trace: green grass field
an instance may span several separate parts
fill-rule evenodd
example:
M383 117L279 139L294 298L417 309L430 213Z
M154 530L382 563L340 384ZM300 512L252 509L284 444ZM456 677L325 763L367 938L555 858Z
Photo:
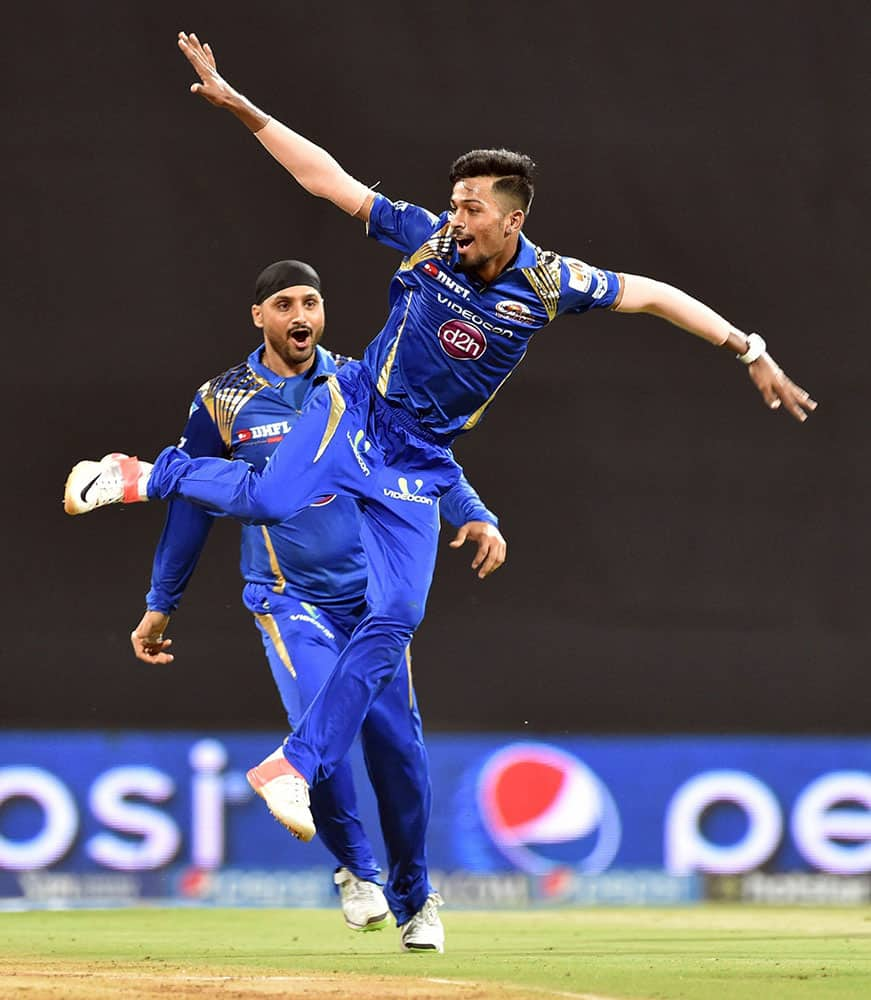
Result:
M866 909L758 908L711 905L684 909L611 909L490 913L442 911L448 936L445 955L401 954L395 928L357 935L343 927L337 911L201 910L147 908L112 911L29 912L0 914L0 998L205 997L318 996L447 998L548 997L649 1000L868 1000L871 996L871 911Z

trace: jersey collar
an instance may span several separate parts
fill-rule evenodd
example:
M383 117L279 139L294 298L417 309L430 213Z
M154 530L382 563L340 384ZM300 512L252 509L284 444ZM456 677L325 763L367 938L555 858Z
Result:
M279 375L263 364L262 357L265 347L261 344L248 356L247 363L250 369L273 388L280 388L289 377ZM329 353L318 344L315 349L315 357L314 364L304 373L303 377L314 379L322 375L334 372L335 366Z
M534 245L520 232L517 251L513 259L494 281L498 281L501 276L512 270L529 268L536 266L536 250ZM451 269L457 272L458 254L455 241L452 241L452 247L450 259Z

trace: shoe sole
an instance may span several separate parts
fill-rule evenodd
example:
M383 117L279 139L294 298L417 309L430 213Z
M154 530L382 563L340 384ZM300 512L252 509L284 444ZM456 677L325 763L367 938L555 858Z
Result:
M429 946L409 946L401 942L401 950L411 953L434 953L444 954L444 946L439 947L435 945Z
M355 924L345 919L345 923L348 928L356 932L363 932L380 931L388 924L389 912L373 918L364 925Z

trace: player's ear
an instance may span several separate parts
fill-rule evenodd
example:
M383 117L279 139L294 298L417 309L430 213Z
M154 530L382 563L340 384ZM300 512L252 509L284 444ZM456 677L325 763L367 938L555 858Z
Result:
M262 329L264 325L261 306L258 304L252 304L251 309L252 319L255 327Z
M506 219L505 236L508 237L518 233L522 227L525 217L525 215L522 210L516 209L509 214Z

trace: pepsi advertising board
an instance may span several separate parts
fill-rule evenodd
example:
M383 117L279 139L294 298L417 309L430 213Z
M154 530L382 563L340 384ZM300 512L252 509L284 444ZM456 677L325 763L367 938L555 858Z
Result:
M428 740L435 800L427 847L434 880L452 905L523 906L538 903L670 903L698 898L704 879L797 872L826 878L861 877L871 884L871 741L856 739L746 738L529 738L489 735L431 735ZM307 845L294 841L250 791L243 773L280 743L282 734L12 732L0 735L0 898L34 902L122 902L146 896L249 905L334 905L330 877L335 862L317 840ZM363 821L382 857L376 810L359 752L353 758Z

